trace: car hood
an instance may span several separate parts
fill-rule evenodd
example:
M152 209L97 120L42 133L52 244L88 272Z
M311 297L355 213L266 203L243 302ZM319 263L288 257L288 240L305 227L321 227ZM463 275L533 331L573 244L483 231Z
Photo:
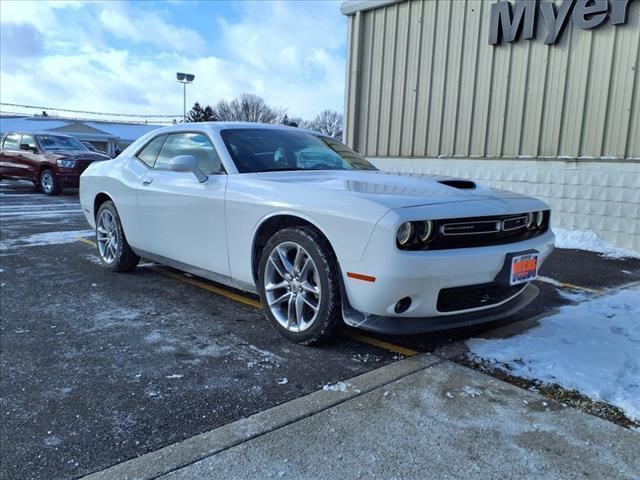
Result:
M519 194L503 190L492 189L472 182L446 176L428 175L414 176L393 174L377 171L359 171L338 170L334 171L295 171L258 173L259 178L264 181L303 185L312 190L323 190L327 192L342 192L367 198L390 209L413 207L453 202L520 199L529 198Z
M77 160L82 161L93 161L108 160L112 159L109 156L95 152L90 151L74 150L56 150L46 152L53 157L57 158L61 158Z

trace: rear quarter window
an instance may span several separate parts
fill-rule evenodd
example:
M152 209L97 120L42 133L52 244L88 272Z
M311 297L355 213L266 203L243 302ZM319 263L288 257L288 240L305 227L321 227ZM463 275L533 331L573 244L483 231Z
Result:
M4 139L2 147L7 149L11 149L18 150L20 146L20 144L21 134L8 134Z
M157 137L152 140L144 147L138 152L137 157L146 164L150 167L153 167L159 152L163 145L168 135L162 135Z

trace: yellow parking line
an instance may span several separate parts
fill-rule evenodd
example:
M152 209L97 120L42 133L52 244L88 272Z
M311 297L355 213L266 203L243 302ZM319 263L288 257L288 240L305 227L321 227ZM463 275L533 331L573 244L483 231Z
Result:
M603 290L597 289L579 286L574 284L563 282L558 282L561 286L572 289L581 290L592 293L601 293L605 291Z
M262 309L261 302L193 278L185 276L181 274L169 271L159 267L152 267L152 270L175 279L203 289L257 309ZM405 356L412 356L418 353L417 351L358 333L349 331L345 332L345 336L357 341L384 349L391 352L401 354Z
M420 352L418 352L409 348L397 345L372 337L357 332L351 331L347 331L344 335L354 340L390 351L396 353L406 356L413 356Z
M566 288L585 291L591 293L597 293L595 294L603 293L605 290L598 289L586 287L581 286L570 283L564 282L559 281L553 278L542 276L538 276L536 281L549 284L558 287L558 286Z
M185 276L181 274L173 272L157 267L152 267L151 269L164 275L180 281L206 290L216 294L257 309L262 309L262 304L258 301L253 299L227 290L193 278Z
M235 301L258 309L262 308L261 303L255 300L215 286L196 279L184 276L184 275L169 271L159 267L152 267L153 270L164 275L186 283L190 284ZM86 238L78 237L77 240L85 244L96 247L96 243Z
M158 267L151 267L154 271L174 279L206 290L245 305L258 309L262 309L262 304L258 301L213 285L209 283ZM351 331L347 331L344 335L349 338L356 341L381 348L388 351L406 356L412 356L418 353L417 351L359 333ZM77 240L85 244L96 247L96 243L86 238L78 237Z
M88 245L94 246L95 248L96 244L96 243L86 238L80 237L79 237L75 239L77 240Z

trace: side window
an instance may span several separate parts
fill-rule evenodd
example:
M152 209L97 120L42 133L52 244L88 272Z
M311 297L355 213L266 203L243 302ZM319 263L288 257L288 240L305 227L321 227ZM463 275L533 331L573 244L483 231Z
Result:
M138 152L137 157L146 164L150 167L153 167L159 152L164 142L168 135L162 135L155 138L145 146L142 150Z
M170 160L174 157L180 155L193 155L198 161L201 170L205 173L213 174L222 172L222 166L221 161L207 136L197 133L177 133L169 135L160 152L157 158L154 168L159 169L167 169Z
M23 133L21 141L20 139L20 144L25 144L29 146L29 147L36 148L36 144L35 140L33 136L28 134L24 134Z
M5 137L3 144L3 148L8 149L19 150L21 135L19 134L10 134Z

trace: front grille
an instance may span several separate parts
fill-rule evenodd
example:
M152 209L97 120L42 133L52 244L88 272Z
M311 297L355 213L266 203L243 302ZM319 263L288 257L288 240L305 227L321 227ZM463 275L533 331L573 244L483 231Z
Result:
M489 283L467 286L442 289L439 293L437 304L437 310L441 312L452 312L494 305L504 301L518 293L526 287L526 284L522 284L513 286L507 286L493 282Z
M84 171L89 165L95 161L96 160L78 160L80 161L76 161L76 163L75 170L79 173L85 172Z
M433 220L436 234L432 241L425 243L416 240L405 246L398 246L404 250L440 250L499 245L519 242L533 238L546 232L549 228L550 216L550 210L545 210L543 216L543 223L540 229L529 230L526 226L526 214L520 214L452 219L445 219Z
M493 221L488 221L463 222L447 223L443 224L440 230L443 235L447 236L470 235L475 235L485 233L492 233L499 232L501 223L497 220Z

